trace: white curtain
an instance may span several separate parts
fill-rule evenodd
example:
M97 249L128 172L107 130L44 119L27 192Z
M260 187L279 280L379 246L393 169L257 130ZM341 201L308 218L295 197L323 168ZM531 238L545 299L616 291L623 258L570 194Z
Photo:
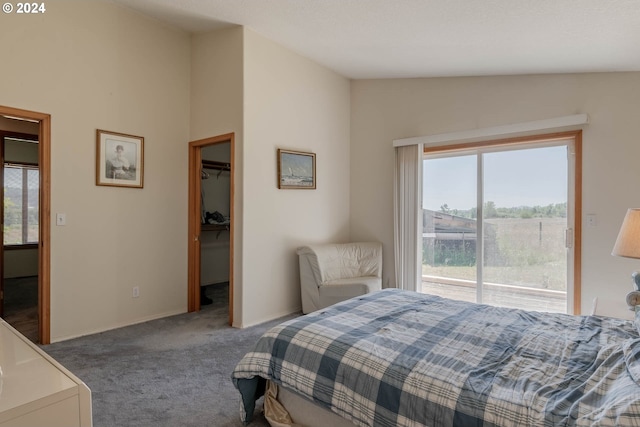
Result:
M394 238L396 281L396 287L407 290L416 291L421 280L422 214L422 158L423 144L418 144L395 147L394 210Z

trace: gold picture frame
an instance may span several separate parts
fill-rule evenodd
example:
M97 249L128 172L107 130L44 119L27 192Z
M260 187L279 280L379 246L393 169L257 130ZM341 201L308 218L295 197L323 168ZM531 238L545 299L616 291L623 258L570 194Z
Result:
M96 133L96 185L103 186L109 186L139 188L143 188L144 158L144 137L115 132L106 131L98 129Z
M277 153L278 181L278 189L316 189L316 153L304 152L281 149L278 149Z

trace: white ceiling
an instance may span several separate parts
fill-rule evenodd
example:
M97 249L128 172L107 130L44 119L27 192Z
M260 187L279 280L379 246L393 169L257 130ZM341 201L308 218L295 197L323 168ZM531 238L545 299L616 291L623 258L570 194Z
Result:
M391 78L623 71L640 71L640 0L111 0L193 33L209 31L231 25L242 25L347 77L358 79L367 78Z

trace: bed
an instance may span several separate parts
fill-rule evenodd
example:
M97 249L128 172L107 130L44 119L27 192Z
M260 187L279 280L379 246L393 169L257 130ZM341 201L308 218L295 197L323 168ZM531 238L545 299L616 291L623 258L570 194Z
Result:
M232 378L241 395L241 417L245 424L251 421L256 399L265 394L265 415L272 425L302 424L298 417L316 410L348 426L640 426L640 338L635 322L605 317L544 313L488 306L395 289L382 289L285 322L269 330L235 367ZM321 419L315 425L336 425Z

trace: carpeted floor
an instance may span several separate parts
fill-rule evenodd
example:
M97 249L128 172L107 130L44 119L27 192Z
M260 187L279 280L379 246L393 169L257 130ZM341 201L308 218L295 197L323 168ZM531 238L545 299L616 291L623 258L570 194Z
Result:
M298 314L250 328L240 329L228 327L228 286L207 286L207 294L215 303L203 307L200 312L179 315L40 347L85 382L92 391L93 417L94 427L137 426L185 426L239 427L239 395L231 380L231 372L242 356L251 349L259 337L270 327ZM269 425L260 412L249 427L264 427Z

